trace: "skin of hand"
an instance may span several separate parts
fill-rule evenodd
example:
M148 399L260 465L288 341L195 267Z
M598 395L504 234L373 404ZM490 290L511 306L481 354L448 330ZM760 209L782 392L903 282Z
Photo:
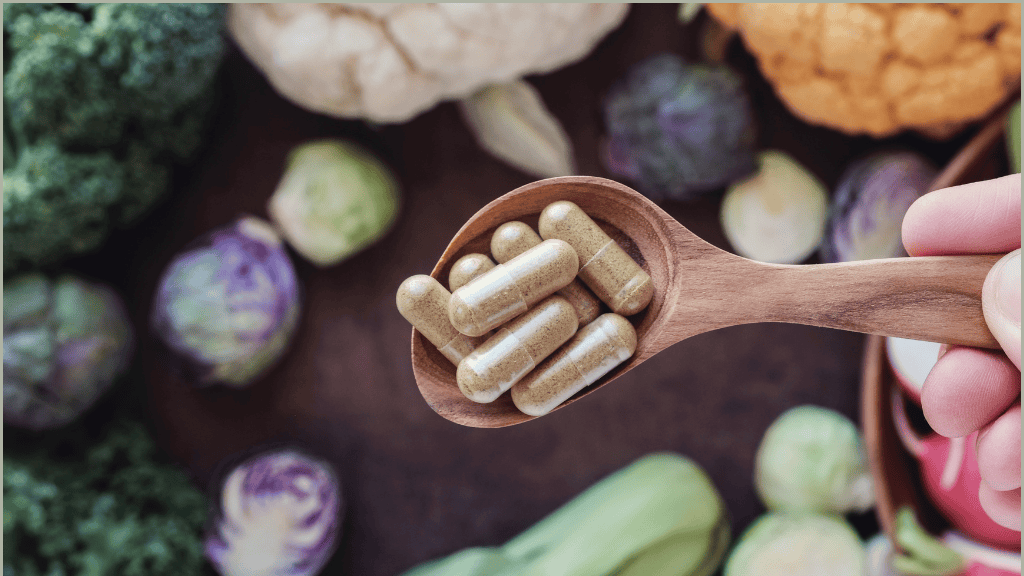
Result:
M947 437L962 437L980 429L976 448L982 483L979 494L981 505L992 519L1009 528L1021 530L1021 256L1021 174L944 189L924 195L911 206L904 219L902 233L904 245L911 256L1008 253L988 273L983 289L982 304L987 325L1002 347L1003 353L958 346L944 346L922 389L921 400L926 418L935 431Z

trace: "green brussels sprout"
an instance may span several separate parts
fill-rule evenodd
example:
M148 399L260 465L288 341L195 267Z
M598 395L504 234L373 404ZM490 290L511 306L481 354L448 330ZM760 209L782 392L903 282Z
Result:
M756 520L741 536L726 562L724 576L864 576L866 569L865 547L851 526L841 518L827 515L811 515L776 513L769 513Z
M873 487L862 440L854 424L840 413L820 407L807 405L791 409L780 416L767 430L758 449L755 464L755 488L769 510L785 512L815 512L844 514L853 511L865 511L874 505Z
M111 289L71 276L64 276L54 282L39 274L26 274L4 284L4 403L4 423L33 430L54 428L69 423L91 406L128 366L134 349L133 332L121 300Z
M396 218L400 205L398 184L384 164L368 152L352 143L328 140L308 143L295 148L289 155L286 171L268 205L269 213L291 246L308 260L321 267L336 264L380 239L390 228Z

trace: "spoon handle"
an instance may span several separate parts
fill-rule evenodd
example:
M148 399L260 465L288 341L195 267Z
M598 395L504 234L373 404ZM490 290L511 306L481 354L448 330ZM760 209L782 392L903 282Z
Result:
M985 276L1002 255L969 255L959 256L911 257L829 264L794 266L768 265L766 286L771 296L769 307L761 312L775 321L812 325L880 335L988 348L1000 348L998 343L987 328L982 311L981 297Z

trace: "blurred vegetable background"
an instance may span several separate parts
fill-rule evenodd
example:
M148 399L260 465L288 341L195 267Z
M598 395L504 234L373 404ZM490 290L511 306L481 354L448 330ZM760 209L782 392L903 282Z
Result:
M204 142L204 132L214 105L211 86L226 46L220 35L226 7L215 4L5 4L3 8L4 46L4 273L23 267L57 263L64 258L96 249L114 228L135 224L170 187L172 166L192 159Z
M679 5L351 6L5 5L5 270L41 269L50 287L66 273L112 289L123 303L140 352L119 379L95 370L80 380L97 399L74 404L78 420L54 431L22 431L6 413L10 376L31 367L21 392L41 393L55 381L42 368L53 359L34 343L22 357L13 336L57 334L38 330L43 314L5 316L5 573L197 573L238 574L238 558L203 561L203 531L226 552L265 542L269 569L308 559L300 571L363 574L433 573L490 574L531 566L565 572L649 574L662 563L688 563L692 574L754 574L782 548L864 556L862 540L877 532L856 434L861 336L803 326L766 324L728 328L695 338L650 361L592 399L525 426L492 431L460 428L434 415L415 388L408 360L409 326L394 310L393 291L410 274L429 271L459 226L489 200L539 177L573 172L616 178L650 196L683 225L716 246L756 258L804 263L874 256L899 244L893 232L908 202L979 130L979 121L1015 91L1012 13L942 8L954 21L960 43L940 61L885 39L884 47L918 84L885 102L887 115L853 107L880 70L860 70L854 36L873 19L806 8L807 24L788 46L786 8L738 7L733 40L699 4L679 23ZM310 530L329 553L297 553L284 534L318 499L274 500L226 517L248 503L224 467L260 447L296 443L331 473L290 476L294 488L329 483L342 507L329 531ZM826 457L802 457L812 447L765 435L778 417L800 403L818 406L806 429L819 431ZM1012 169L1001 146L973 167L976 180ZM608 544L595 548L561 528L568 523L593 531ZM1019 159L1019 117L1008 132L1010 155ZM901 6L879 21L896 23L919 8ZM78 317L98 341L100 313ZM795 519L790 505L811 502L813 516ZM165 355L170 342L180 345L177 371ZM794 563L787 575L834 566ZM818 78L816 53L837 68ZM937 92L967 84L986 87L983 92ZM789 59L781 72L768 67L779 53ZM795 457L804 475L781 473ZM196 375L228 384L196 387ZM266 493L279 495L285 483L270 481ZM240 231L246 216L261 224Z

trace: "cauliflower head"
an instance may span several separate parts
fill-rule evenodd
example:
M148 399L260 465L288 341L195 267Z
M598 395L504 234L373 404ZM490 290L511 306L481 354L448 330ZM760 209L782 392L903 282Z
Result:
M938 138L948 137L970 122L984 117L1019 87L1021 63L1021 4L707 4L707 10L725 26L740 33L749 51L757 57L762 73L773 83L777 93L793 113L804 120L854 134L882 137L910 129Z
M623 4L352 4L231 4L227 25L240 47L282 95L307 109L337 117L360 118L383 123L403 122L445 100L464 98L491 84L513 81L524 75L551 71L585 56L602 37L621 23L629 8Z

